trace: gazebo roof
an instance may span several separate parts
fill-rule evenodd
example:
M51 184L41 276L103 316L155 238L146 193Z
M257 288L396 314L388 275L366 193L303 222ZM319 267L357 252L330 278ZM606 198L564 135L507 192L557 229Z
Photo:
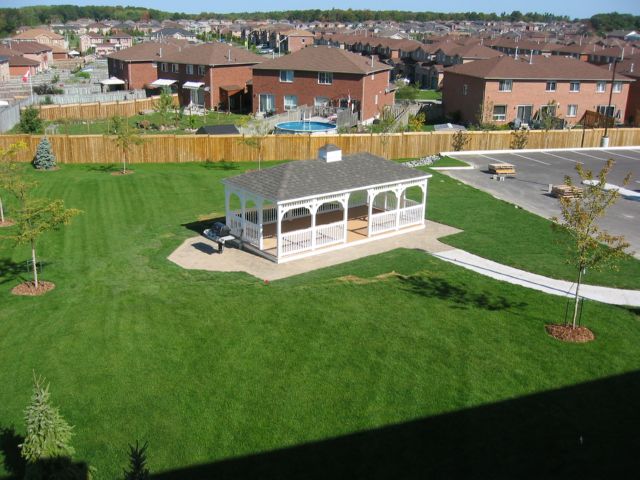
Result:
M406 181L429 178L429 174L368 153L358 153L343 156L341 160L328 162L321 159L294 161L263 170L251 172L225 179L223 183L276 202L305 198L340 192L352 191L374 186Z

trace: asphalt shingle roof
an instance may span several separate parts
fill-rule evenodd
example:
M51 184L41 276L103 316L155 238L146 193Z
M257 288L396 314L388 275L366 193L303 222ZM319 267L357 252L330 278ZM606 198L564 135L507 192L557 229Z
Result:
M430 177L427 173L363 152L344 156L341 161L327 163L318 159L291 162L260 171L250 172L223 180L223 182L247 191L252 192L272 201L283 201L337 192L361 189L369 186Z

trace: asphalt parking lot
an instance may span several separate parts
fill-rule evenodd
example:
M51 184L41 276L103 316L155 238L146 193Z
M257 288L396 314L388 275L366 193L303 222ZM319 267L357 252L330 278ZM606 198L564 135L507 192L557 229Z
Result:
M615 161L615 165L607 180L611 184L622 186L622 182L627 173L632 172L632 178L626 188L640 193L640 147L629 147L628 149L552 150L541 152L516 151L505 153L495 153L491 152L475 153L457 152L451 156L475 166L473 170L453 170L445 172L450 176L544 217L548 218L559 214L558 200L548 194L549 184L562 184L566 175L571 176L576 184L580 182L574 166L579 163L596 174L610 157ZM621 197L601 222L601 226L611 233L624 235L629 243L637 258L640 258L640 200L636 199ZM488 170L488 164L501 162L514 164L517 176L501 181L494 180Z

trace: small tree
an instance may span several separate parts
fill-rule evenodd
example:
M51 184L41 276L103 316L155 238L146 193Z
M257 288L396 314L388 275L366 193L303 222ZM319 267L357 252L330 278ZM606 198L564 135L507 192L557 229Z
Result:
M260 171L263 152L263 145L264 139L268 136L272 129L270 122L264 119L255 117L247 117L238 124L243 134L242 138L240 141L241 143L257 150L258 154L258 168Z
M32 106L30 106L21 111L20 120L18 127L21 132L27 134L36 134L41 132L43 128L43 124L42 120L39 115L39 110Z
M160 97L157 102L153 110L158 113L161 119L161 124L167 126L171 119L171 113L173 112L174 108L173 98L170 92L167 88L163 88L161 92Z
M123 480L147 480L149 477L149 470L147 467L147 453L148 443L146 442L140 446L137 440L135 446L131 445L129 447L129 463L128 468L124 470Z
M511 135L510 148L513 149L522 149L526 148L529 138L529 131L524 129L519 130L511 131Z
M583 169L581 164L576 164L576 170L580 178L584 182L582 195L571 198L565 197L559 197L561 212L560 218L553 217L554 227L560 227L570 234L571 241L569 245L570 255L568 262L576 267L577 273L574 310L571 325L575 329L577 324L579 293L583 275L587 269L599 269L608 265L616 269L614 261L625 255L625 250L629 245L622 236L615 236L600 228L597 223L598 219L604 216L608 208L618 200L620 194L617 189L605 190L607 177L614 165L614 160L608 160L606 164L598 174L595 181L592 171ZM572 179L568 175L565 179L565 185L573 187ZM630 174L625 177L623 184L627 185L630 179Z
M409 116L408 123L408 130L414 132L421 131L426 119L426 118L424 113L416 113L418 114Z
M50 400L49 386L42 377L37 377L34 372L33 385L33 391L30 404L25 411L26 435L25 440L21 446L21 455L27 462L27 470L30 464L34 464L43 460L57 459L63 457L71 457L75 452L70 443L73 433L73 427L66 422L57 408L51 405Z
M12 239L18 244L29 244L31 248L31 257L35 289L39 287L38 273L36 257L36 243L39 237L44 233L51 230L56 230L69 223L74 216L81 212L76 209L65 209L63 200L56 200L50 201L46 199L33 197L32 192L37 183L26 180L17 174L8 189L18 199L18 207L15 219L15 230L3 238Z
M15 161L15 157L18 152L26 148L26 144L23 142L18 142L5 149L0 148L0 190L11 191L16 179L19 167ZM4 206L1 195L0 198L0 225L5 224Z
M452 140L451 144L454 151L462 151L466 145L470 142L470 138L466 132L462 130L459 130L452 135Z
M122 155L123 165L122 174L127 174L127 158L132 146L141 144L143 142L142 138L130 129L128 122L123 123L119 123L115 133L114 141L117 148L121 151Z
M36 169L47 170L51 169L56 167L56 158L53 153L51 144L46 136L41 139L37 148L36 154L33 160L32 164Z

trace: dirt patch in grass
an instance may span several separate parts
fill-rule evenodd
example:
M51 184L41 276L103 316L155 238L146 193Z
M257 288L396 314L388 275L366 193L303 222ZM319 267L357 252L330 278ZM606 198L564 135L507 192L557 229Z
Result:
M6 219L4 221L0 221L0 228L5 227L9 227L15 224L14 223L12 220Z
M55 284L51 282L43 281L38 281L38 287L36 288L34 282L30 281L18 285L12 289L11 293L15 295L28 296L37 296L42 295L55 288Z
M132 170L128 170L124 172L120 170L119 171L113 172L111 172L112 177L113 176L117 176L134 174L136 172Z
M384 273L371 278L365 278L354 275L348 275L336 278L341 282L357 284L362 285L374 283L394 278L406 278L406 276L399 274L394 271Z
M552 324L545 326L545 329L549 335L561 341L575 343L586 343L595 340L595 336L593 332L586 327L581 326L579 327L573 328L569 325L562 325Z

